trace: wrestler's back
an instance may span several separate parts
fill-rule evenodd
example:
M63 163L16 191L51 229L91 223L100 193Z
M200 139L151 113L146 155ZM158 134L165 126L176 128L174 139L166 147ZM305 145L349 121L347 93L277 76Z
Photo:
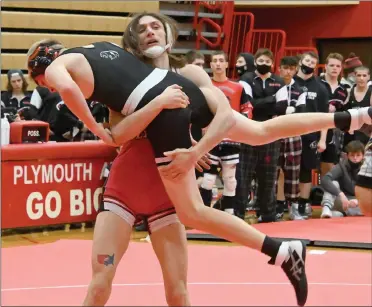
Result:
M192 113L191 121L204 121L198 124L204 126L208 125L211 118L207 118L206 114L209 112L208 106L203 94L195 84L178 74L169 71L156 68L144 63L131 54L115 44L108 42L97 42L86 46L67 49L61 56L72 53L80 53L86 58L93 72L94 78L94 90L92 96L86 100L98 101L104 104L112 110L128 115L137 110L143 107L164 91L170 85L177 84L181 86L183 91L187 94L190 99L190 107L186 110L176 110L176 113L181 113L181 116L190 117ZM173 116L178 117L174 113Z
M68 49L62 53L61 57L66 54L77 53L84 55L92 69L94 78L94 90L92 96L86 100L98 101L117 112L122 112L124 106L134 89L155 69L140 61L134 56L117 45L109 42L97 42L90 45Z
M177 148L187 148L191 146L189 130L190 124L196 124L200 127L207 127L213 118L213 114L210 111L206 100L202 92L194 83L178 74L165 70L152 67L142 62L130 53L115 44L104 42L98 42L87 46L69 49L63 52L62 56L69 53L78 53L83 54L91 66L94 77L94 90L92 96L87 99L101 102L109 108L126 116L143 107L163 92L169 85L178 84L190 99L190 105L184 109L163 110L151 123L146 129L148 137L155 151L155 157L164 157L163 152Z

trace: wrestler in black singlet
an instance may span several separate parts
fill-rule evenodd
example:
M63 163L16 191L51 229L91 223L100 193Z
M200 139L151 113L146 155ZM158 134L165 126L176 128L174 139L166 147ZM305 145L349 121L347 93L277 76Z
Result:
M204 128L208 126L213 118L203 94L197 86L189 80L175 73L153 67L142 62L133 55L117 45L107 42L98 42L88 46L66 49L60 56L73 53L80 53L88 60L93 72L95 85L93 95L86 100L91 101L98 101L115 111L127 115L143 107L166 89L170 85L177 84L182 87L183 92L189 97L190 103L189 107L184 109L164 110L152 121L146 130L147 136L154 149L157 163L162 164L169 163L168 159L164 157L163 153L178 148L188 148L192 146L189 131L190 124L194 124Z

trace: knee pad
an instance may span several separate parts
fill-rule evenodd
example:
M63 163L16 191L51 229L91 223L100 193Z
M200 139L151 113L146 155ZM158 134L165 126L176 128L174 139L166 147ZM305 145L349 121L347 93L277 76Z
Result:
M224 184L224 188L223 195L228 196L235 196L236 186L237 188L236 171L236 164L230 165L226 165L225 163L222 168L222 175Z
M204 173L203 180L202 178L201 188L208 190L212 190L214 186L216 181L217 175L208 173Z

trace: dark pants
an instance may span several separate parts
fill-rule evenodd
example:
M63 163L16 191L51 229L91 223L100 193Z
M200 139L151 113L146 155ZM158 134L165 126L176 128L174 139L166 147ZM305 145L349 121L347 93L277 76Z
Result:
M251 183L254 176L255 176L258 188L256 192L257 198L257 206L260 210L260 214L264 220L274 220L276 212L276 204L275 189L277 174L277 168L280 151L280 141L275 141L275 142L259 146L241 145L241 156L240 163L238 164L236 176L238 183L235 199L235 211L240 214L245 211L245 207L251 188Z

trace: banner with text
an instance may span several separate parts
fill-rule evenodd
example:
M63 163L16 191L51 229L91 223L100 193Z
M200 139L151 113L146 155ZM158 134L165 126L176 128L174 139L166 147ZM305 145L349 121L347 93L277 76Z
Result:
M32 161L2 161L2 229L22 227L42 226L47 225L93 221L96 217L104 181L104 170L109 162L107 158L86 158L82 159L63 159Z

